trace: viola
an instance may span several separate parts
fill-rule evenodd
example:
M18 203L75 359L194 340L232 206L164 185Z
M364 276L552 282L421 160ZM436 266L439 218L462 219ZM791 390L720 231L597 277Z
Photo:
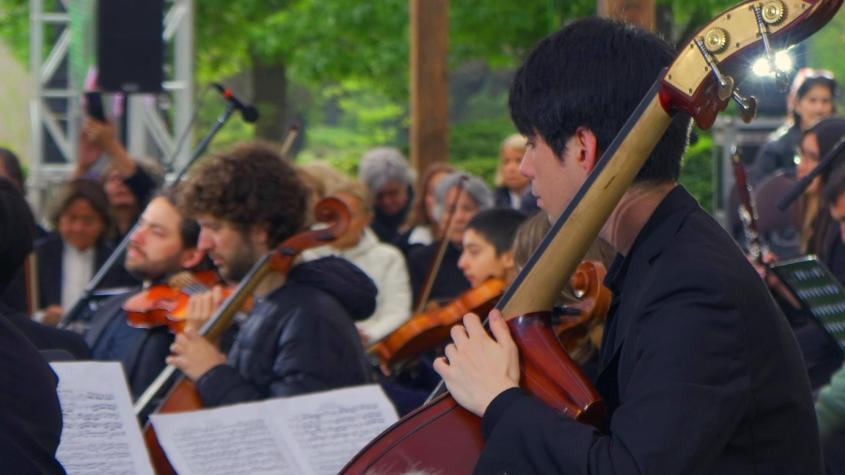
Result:
M417 356L421 353L448 340L451 327L460 322L462 316L469 312L484 313L490 310L505 288L504 280L493 278L476 287L464 292L447 305L416 314L385 338L369 348L370 352L376 355L384 366L389 367Z
M125 301L122 308L127 313L127 320L130 325L137 328L150 328L162 326L166 326L174 333L179 333L184 330L186 313L189 300L192 295L209 291L213 286L224 283L216 271L178 272L165 283L155 284L139 292ZM224 298L231 294L231 289L224 288Z
M596 164L594 169L496 306L505 318L520 355L520 387L563 415L587 424L600 425L604 418L604 405L596 390L562 348L551 326L550 312L569 278L677 114L688 114L701 129L710 129L720 111L733 99L747 121L754 115L754 102L740 94L733 77L763 52L773 60L774 48L782 49L806 38L830 20L844 0L806 0L799 8L786 5L778 0L749 0L725 11L694 34L693 39L681 47L675 61L660 73L650 89ZM372 441L341 470L342 474L424 472L441 473L472 473L483 445L480 419L458 405L447 391L431 398L427 404L406 416ZM767 18L762 14L765 2Z
M331 243L346 231L350 220L350 214L345 204L336 198L326 198L317 203L314 214L318 221L328 225L320 229L302 232L287 239L277 248L270 251L259 260L203 326L199 330L200 335L213 340L229 327L236 313L244 305L263 278L271 272L287 275L299 254L306 249ZM173 413L201 409L203 404L194 384L183 376L175 366L168 365L148 387L135 403L134 408L136 416L143 418L153 410L159 396L170 388L155 410L159 413ZM156 474L170 474L175 472L159 444L152 426L148 422L144 432L144 437Z

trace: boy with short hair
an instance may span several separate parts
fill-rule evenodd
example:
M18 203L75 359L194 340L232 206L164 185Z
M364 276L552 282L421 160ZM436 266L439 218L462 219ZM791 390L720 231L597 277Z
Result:
M468 224L463 236L463 250L458 261L458 266L473 288L478 287L490 278L499 278L509 283L515 276L515 267L512 246L517 230L526 217L523 213L513 209L498 208L483 211L474 216Z

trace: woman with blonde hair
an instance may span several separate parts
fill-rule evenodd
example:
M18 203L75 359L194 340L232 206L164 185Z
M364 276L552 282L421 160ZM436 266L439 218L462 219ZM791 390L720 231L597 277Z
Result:
M527 139L519 134L512 134L505 139L500 146L499 161L495 181L496 188L494 193L495 207L517 209L527 214L531 214L538 210L536 199L531 192L530 181L520 173L520 163L527 147Z

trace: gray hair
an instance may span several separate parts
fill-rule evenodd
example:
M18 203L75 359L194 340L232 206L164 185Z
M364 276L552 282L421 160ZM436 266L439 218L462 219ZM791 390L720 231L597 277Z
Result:
M365 184L371 194L376 195L391 179L407 185L412 186L415 180L415 175L404 156L396 147L377 147L366 152L362 157L359 166L359 180Z
M450 190L459 184L462 176L468 177L463 189L477 204L480 211L493 207L494 202L492 193L486 183L478 177L462 172L454 172L443 178L437 185L434 191L435 199L435 205L433 211L435 219L439 221L443 215L446 196Z

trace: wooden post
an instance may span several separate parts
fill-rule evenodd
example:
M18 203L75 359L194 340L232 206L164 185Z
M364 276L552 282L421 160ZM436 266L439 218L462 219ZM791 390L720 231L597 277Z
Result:
M411 101L410 148L411 166L421 175L430 164L439 161L448 161L448 79L447 75L448 31L448 0L409 0L410 22L410 48L411 62L410 79Z
M650 31L655 31L656 25L656 13L655 0L597 0L597 11L600 16L612 18L628 23L638 25Z

